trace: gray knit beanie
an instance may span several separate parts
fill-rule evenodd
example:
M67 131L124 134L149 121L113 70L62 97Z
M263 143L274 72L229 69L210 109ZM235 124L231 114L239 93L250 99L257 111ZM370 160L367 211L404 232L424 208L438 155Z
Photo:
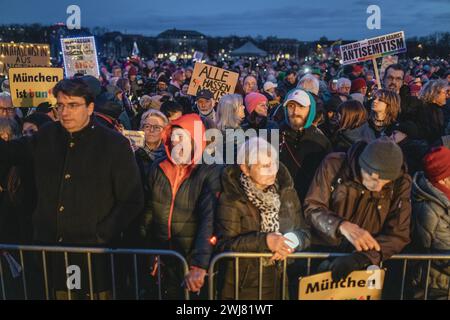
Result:
M403 154L401 148L393 141L386 137L382 137L373 141L367 145L361 154L358 162L360 167L366 171L369 174L377 173L380 179L387 180L396 180L400 176L403 163Z

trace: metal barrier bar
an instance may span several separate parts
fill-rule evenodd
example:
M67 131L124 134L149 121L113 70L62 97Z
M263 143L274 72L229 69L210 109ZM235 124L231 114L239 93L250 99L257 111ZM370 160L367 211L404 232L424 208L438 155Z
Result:
M428 260L427 269L426 283L425 287L425 291L424 300L427 300L428 296L429 277L431 266L431 260Z
M262 300L262 291L263 273L263 258L260 257L259 260L259 274L258 291L258 300Z
M236 257L235 260L235 300L239 300L239 257Z
M287 274L287 259L284 259L283 262L283 268L282 275L283 273L282 280L282 295L281 299L284 300L285 300L286 296L286 290Z
M171 256L179 260L182 265L183 274L186 275L189 271L189 267L185 258L178 252L169 250L149 249L106 248L80 247L67 247L45 246L23 245L0 244L0 250L11 251L40 252L42 256L42 261L44 277L45 295L48 301L50 298L49 290L50 291L46 253L64 253L66 272L69 264L68 254L73 253L86 254L88 261L89 283L89 293L91 301L95 298L93 284L92 260L91 258L92 254L110 254L111 263L113 300L117 298L115 278L114 254L134 255L134 270L136 289L135 293L137 298L139 291L139 281L137 265L137 255L144 255L148 256L153 255L158 255L158 294L160 299L162 299L161 280L161 256ZM2 297L6 301L6 289L2 262L0 258L0 281ZM188 288L184 287L184 296L186 300L190 299ZM70 290L68 290L68 299L72 301L72 295ZM22 267L24 270L24 260L22 256ZM26 291L26 281L24 287Z
M24 261L23 252L21 249L19 252L21 264L22 272L22 282L24 293L24 299L27 300L28 300L28 296L26 278L25 263Z
M139 300L139 293L138 276L137 259L137 258L136 254L133 254L134 273L135 287L135 296L136 300Z
M88 270L89 284L90 300L94 300L93 280L92 269L91 253L89 252L87 253L88 265Z
M2 253L0 250L0 278L2 293L2 299L5 300L6 300L6 294L4 276L2 264Z
M401 289L401 293L400 300L403 300L404 294L405 281L406 275L407 265L407 261L408 260L404 259L403 267L402 284Z
M49 291L48 280L47 263L46 258L46 254L45 250L42 250L42 260L43 264L44 280L45 292L46 300L49 300Z
M65 270L66 273L69 265L68 258L68 253L66 252L64 252L65 268L66 272ZM68 300L72 300L71 291L71 290L67 285Z
M235 294L236 300L238 300L239 294L238 282L239 278L238 269L239 268L238 261L241 258L257 258L261 260L263 258L270 258L274 254L268 253L250 253L228 252L224 252L213 257L210 264L208 273L210 274L209 282L208 286L209 290L209 294L208 298L213 301L214 297L214 283L215 275L214 270L219 260L233 258L235 267ZM419 261L424 260L428 260L427 279L425 295L426 300L428 296L428 289L429 277L431 265L431 261L436 260L450 260L450 255L434 254L399 254L391 257L389 260L404 260L401 290L401 299L404 299L404 291L406 280L407 260L415 260ZM348 255L347 253L328 253L306 252L300 252L288 255L287 259L307 259L307 274L310 275L311 269L311 259L322 259L331 258ZM282 299L286 297L285 293L286 287L285 280L287 260L284 260L283 269L283 278ZM258 299L261 295L259 291L260 287L260 283L258 286ZM449 287L449 299L450 297L450 285ZM259 277L261 280L261 273Z
M116 293L115 276L114 258L114 255L112 254L110 254L111 267L112 279L112 288L113 300L116 300Z

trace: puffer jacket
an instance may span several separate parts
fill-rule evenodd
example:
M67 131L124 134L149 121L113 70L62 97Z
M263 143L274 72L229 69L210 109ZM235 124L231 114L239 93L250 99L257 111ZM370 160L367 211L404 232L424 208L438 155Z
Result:
M163 139L167 154L166 158L155 161L150 171L148 179L149 193L146 208L140 228L141 233L149 247L174 250L183 255L191 266L207 269L213 248L210 240L213 236L213 221L217 200L221 190L220 180L221 166L213 165L195 164L196 157L192 164L187 166L178 166L174 164L170 154L169 146L171 133L173 126L178 126L190 132L191 137L195 137L194 132L194 121L202 123L200 117L195 114L189 114L180 118L165 129ZM195 141L199 151L203 151L206 145Z
M406 172L404 167L401 176L396 180L387 184L380 192L372 192L366 189L361 181L358 160L367 143L362 141L353 145L347 153L331 153L326 157L317 171L305 200L305 219L311 224L313 245L319 245L333 251L348 252L354 251L354 246L338 232L339 226L344 221L349 221L368 231L378 242L381 247L381 252L373 251L363 252L375 266L401 251L410 241L410 226L411 206L410 202L411 178Z
M251 252L270 253L266 241L267 233L261 231L260 213L256 207L248 200L242 187L239 179L241 171L238 165L229 166L223 171L222 178L224 190L220 197L215 226L215 232L218 238L217 251L222 252L226 251L239 252ZM300 203L294 187L293 181L286 167L280 163L280 168L278 172L276 182L279 191L281 204L279 214L280 230L282 234L292 232L296 234L300 242L297 252L310 247L310 231L304 220ZM239 263L239 299L258 299L258 259L241 259ZM277 287L281 275L279 268L267 266L263 273L263 299L274 299L279 298ZM221 291L223 299L234 299L234 265L231 261L226 263L225 269L224 283Z
M412 216L413 244L415 248L422 252L440 254L450 254L450 201L446 195L433 186L426 178L424 172L417 172L413 179L412 196L412 204L413 212ZM432 261L430 270L429 289L429 298L442 299L447 299L450 280L450 261ZM423 297L426 280L427 266L427 262L416 264L414 270L414 274L412 282L414 288L415 298Z

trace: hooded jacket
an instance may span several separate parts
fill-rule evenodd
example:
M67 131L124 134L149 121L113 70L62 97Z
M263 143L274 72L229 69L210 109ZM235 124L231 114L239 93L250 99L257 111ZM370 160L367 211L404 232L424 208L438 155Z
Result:
M336 152L345 152L355 143L359 141L364 141L368 143L376 139L375 135L373 131L369 126L368 123L364 123L363 125L357 128L351 129L349 130L337 131L333 139L332 138L333 150Z
M431 253L446 254L450 253L450 200L441 191L436 188L428 181L423 172L417 172L414 177L412 191L412 225L413 245L422 252ZM432 261L431 264L429 284L430 297L447 299L448 289L450 282L450 261ZM426 264L418 264L415 269L413 283L416 289L416 295L422 293L425 286L427 268ZM422 290L417 290L418 288L422 288Z
M411 180L404 167L400 177L384 186L381 192L371 192L364 187L361 180L358 160L367 143L359 142L351 147L347 153L331 153L324 160L315 175L305 201L305 219L312 225L313 244L333 248L332 251L351 252L355 249L339 232L339 227L342 222L347 221L353 223L366 230L377 240L381 247L381 252L371 251L363 252L373 264L377 264L402 251L405 246L410 242L410 226L411 206L410 202Z
M163 141L166 151L166 157L156 161L150 170L148 181L149 193L146 209L141 226L141 234L151 246L166 249L176 250L186 257L189 265L207 269L213 248L210 240L213 236L213 221L217 200L221 190L220 179L221 167L217 165L207 165L195 163L201 158L206 145L203 135L205 129L199 116L195 114L189 114L178 119L165 129L163 136ZM179 127L189 132L194 142L194 156L190 165L176 165L171 156L170 140L173 127ZM196 136L194 132L195 125L201 130Z

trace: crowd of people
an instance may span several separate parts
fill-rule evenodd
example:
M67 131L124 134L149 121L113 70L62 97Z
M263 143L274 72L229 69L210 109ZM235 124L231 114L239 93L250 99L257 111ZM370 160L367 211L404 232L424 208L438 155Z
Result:
M282 260L295 251L343 252L349 255L323 261L314 267L315 272L330 270L336 282L354 271L377 265L402 252L425 252L450 253L450 113L449 96L450 70L448 61L405 59L386 68L378 88L371 64L340 65L338 60L269 60L259 59L209 60L208 64L238 72L240 76L233 94L226 94L215 103L213 92L205 89L192 96L187 93L193 70L193 61L144 60L134 58L122 60L103 59L99 78L79 74L59 82L53 90L57 105L45 103L33 108L13 108L8 80L2 79L0 96L0 243L166 249L180 252L190 265L187 275L171 258L146 258L139 261L139 278L144 284L140 293L145 298L155 298L157 267L161 267L163 296L167 298L182 298L182 287L205 298L207 272L212 255L223 252L245 252L272 253L272 257L263 259L263 299L280 299L282 283ZM239 263L239 299L258 299L258 260L241 259ZM111 262L105 257L94 258L94 291L98 299L111 299ZM450 263L434 261L431 268L430 293L435 299L447 298L450 275ZM66 274L63 257L54 255L49 265L51 285L56 299L67 299ZM235 299L235 263L227 262L220 266L218 293L222 299ZM414 297L422 297L425 289L426 265L417 262L411 270L409 281ZM83 299L89 296L86 257L71 255L71 263L83 267L82 288L73 291L73 297ZM133 144L122 134L124 129L144 131L146 144L140 147ZM131 286L126 279L132 272L123 258L119 285L125 292ZM203 137L211 128L225 137L219 148ZM294 288L302 263L289 263L289 279ZM256 135L239 142L234 133L255 129ZM222 160L211 165L200 161L206 154ZM19 280L11 276L5 285L14 287ZM275 143L272 132L280 135Z

